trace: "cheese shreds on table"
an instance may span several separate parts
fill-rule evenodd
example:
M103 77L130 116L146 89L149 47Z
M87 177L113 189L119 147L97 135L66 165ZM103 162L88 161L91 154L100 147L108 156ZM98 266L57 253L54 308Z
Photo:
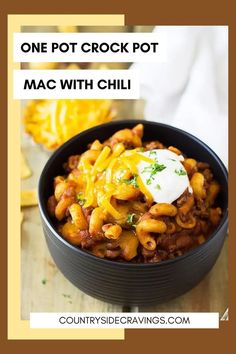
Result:
M29 166L25 158L25 157L21 151L21 179L25 179L31 176L32 175L32 171L31 171Z
M74 33L78 32L78 27L76 26L57 26L58 32L64 33L62 32L69 33Z
M64 99L58 99L56 100L30 100L27 105L24 112L23 122L26 132L31 135L35 142L41 144L48 150L54 150L71 138L82 131L100 124L110 121L115 115L115 112L112 108L112 100L92 99L88 100Z
M37 195L37 190L35 189L31 189L33 190L25 190L21 191L21 206L23 207L32 206L36 206L38 204Z
M31 62L27 65L29 65L29 69L34 70L51 70L56 69L57 65L57 63L51 62Z

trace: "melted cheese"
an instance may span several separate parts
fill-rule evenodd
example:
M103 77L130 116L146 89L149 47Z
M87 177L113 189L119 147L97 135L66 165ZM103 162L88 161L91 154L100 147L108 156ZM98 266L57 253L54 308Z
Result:
M118 143L112 150L106 145L102 150L93 165L85 159L80 160L78 167L85 175L85 186L84 196L85 202L84 207L94 206L93 207L99 206L116 219L122 217L113 205L112 198L121 183L131 184L142 192L150 204L153 202L162 203L160 202L171 203L175 200L190 186L188 177L185 169L181 162L184 158L166 149L161 149L144 152L140 152L140 149L126 150L122 143Z

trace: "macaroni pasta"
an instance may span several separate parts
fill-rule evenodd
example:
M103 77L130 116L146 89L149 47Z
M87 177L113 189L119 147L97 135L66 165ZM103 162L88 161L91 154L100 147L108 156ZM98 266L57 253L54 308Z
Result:
M54 193L48 200L48 212L55 221L58 231L62 237L70 243L86 250L99 257L120 261L143 262L158 262L180 256L190 249L204 243L220 222L222 212L217 203L217 197L220 190L219 184L214 178L209 165L185 156L176 146L165 147L160 141L143 142L143 124L139 124L132 129L124 129L117 132L109 139L102 143L98 139L88 146L88 150L80 155L70 156L65 165L65 174L54 178ZM155 203L152 195L138 173L137 166L142 160L153 165L153 159L140 153L144 151L151 151L155 149L168 149L177 155L183 155L182 164L190 181L190 185L179 198L172 203ZM179 175L183 175L183 171L178 171Z

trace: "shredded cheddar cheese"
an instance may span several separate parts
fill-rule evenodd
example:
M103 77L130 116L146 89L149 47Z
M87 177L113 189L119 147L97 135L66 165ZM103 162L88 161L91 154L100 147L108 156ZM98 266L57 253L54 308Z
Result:
M115 116L115 112L112 108L112 100L92 100L58 99L56 100L32 100L28 102L24 111L23 123L25 127L25 131L32 136L35 142L43 145L46 149L53 150L60 146L69 139L82 131L97 125L110 121Z
M111 150L108 146L105 146L99 155L93 167L93 174L95 174L96 173L98 168L99 168L99 165L103 162L105 161L109 154L110 154Z
M96 160L90 161L88 157L82 155L77 168L82 171L86 175L85 180L86 187L84 193L85 202L83 207L97 206L101 207L116 219L121 217L120 213L115 208L112 204L112 197L117 195L117 191L122 190L122 193L130 193L130 189L134 191L137 187L144 194L148 202L152 203L153 199L151 194L145 186L138 174L137 166L140 161L152 163L153 159L142 155L138 153L139 149L125 150L125 146L121 143L117 143L112 149L106 145L100 152L96 152ZM135 178L136 183L131 183L133 178Z
M106 171L106 183L111 183L112 181L113 167L114 169L116 162L117 164L117 160L115 159L113 159L109 164Z

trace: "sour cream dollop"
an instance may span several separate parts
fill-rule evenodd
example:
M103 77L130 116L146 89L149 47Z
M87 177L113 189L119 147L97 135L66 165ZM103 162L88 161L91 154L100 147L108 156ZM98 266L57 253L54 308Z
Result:
M191 193L191 189L189 179L186 171L181 161L185 160L182 155L178 155L171 151L167 149L156 149L140 153L141 154L154 160L151 163L141 160L137 166L138 173L142 181L146 188L152 194L153 200L157 203L171 203L180 197L187 188L188 188Z

